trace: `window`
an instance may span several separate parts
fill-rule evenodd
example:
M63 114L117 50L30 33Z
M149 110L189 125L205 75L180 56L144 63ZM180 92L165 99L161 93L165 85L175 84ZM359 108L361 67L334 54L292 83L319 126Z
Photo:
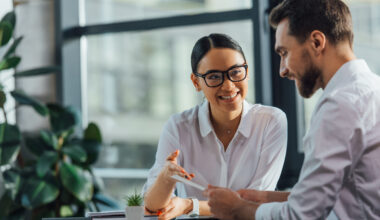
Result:
M85 0L85 9L86 25L113 22L119 22L124 21L155 18L197 13L226 11L247 8L251 8L252 4L252 0L236 0L232 1L224 0L150 0Z
M191 70L190 63L191 50L197 39L213 32L229 34L240 43L244 51L253 77L253 47L252 24L250 20L242 21L162 29L151 31L95 35L87 37L87 62L85 63L87 71L87 95L88 117L89 121L95 121L101 128L105 142L109 146L105 147L97 164L97 174L104 179L108 193L120 200L130 191L140 190L145 180L148 170L154 163L157 144L163 126L171 114L181 112L203 102L203 95L196 92L190 79ZM251 86L247 99L250 103L254 101L254 92ZM250 86L254 85L252 76Z
M95 121L101 128L104 141L106 145L96 165L95 173L105 181L105 193L122 202L123 197L131 192L141 190L149 169L154 164L157 143L164 124L172 114L181 112L202 102L204 98L202 94L195 91L190 79L191 69L190 58L192 47L200 37L213 33L226 33L238 41L244 50L249 65L250 79L250 91L247 96L248 101L269 104L271 95L270 66L270 54L269 25L257 18L265 13L268 3L260 0L148 0L57 0L56 5L58 24L57 36L59 60L63 67L60 82L63 91L59 94L62 104L76 107L82 111L84 126L89 121Z

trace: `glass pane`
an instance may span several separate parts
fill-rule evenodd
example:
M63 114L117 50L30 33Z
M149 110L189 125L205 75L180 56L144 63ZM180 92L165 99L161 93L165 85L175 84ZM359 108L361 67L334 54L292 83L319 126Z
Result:
M357 57L360 58L365 59L373 72L380 74L380 64L379 60L380 42L380 1L376 0L371 1L351 0L348 2L352 13L354 30L354 50Z
M215 32L228 34L240 43L245 52L250 72L250 91L247 98L249 102L254 102L254 77L252 72L254 68L253 59L253 34L251 21L233 22L165 29L143 32L134 32L98 35L87 37L87 60L84 64L87 70L87 93L88 119L98 123L103 133L104 139L108 146L104 148L96 167L101 168L116 168L125 169L113 172L121 180L115 181L107 180L111 185L106 186L106 190L114 197L120 200L127 193L136 189L140 190L146 177L146 170L140 170L132 175L134 169L148 169L153 165L156 148L161 130L164 124L172 114L186 110L202 102L204 95L196 92L190 79L191 70L190 57L193 45L200 37ZM107 178L112 178L112 172L108 172ZM115 189L123 189L116 193ZM124 177L119 173L125 173Z
M380 41L377 39L380 39L380 1L376 0L363 1L361 0L348 0L347 2L350 8L352 14L354 33L354 50L356 57L361 59L365 59L372 71L380 75L380 65L379 58L378 54L380 50ZM313 97L309 99L305 99L304 103L305 117L305 126L306 130L309 128L310 118L315 105L322 93L322 90L317 92Z
M165 17L177 15L190 14L206 12L212 12L232 10L246 8L250 8L252 4L252 0L173 0L85 0L84 12L85 16L85 24L94 24L135 20L152 18Z

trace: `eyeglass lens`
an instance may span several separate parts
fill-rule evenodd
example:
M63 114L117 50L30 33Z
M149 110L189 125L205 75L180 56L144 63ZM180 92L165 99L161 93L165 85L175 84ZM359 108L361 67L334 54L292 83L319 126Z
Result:
M228 73L229 78L231 81L236 82L243 80L246 76L246 71L245 67L236 67L234 68L229 70ZM214 73L209 73L205 78L205 80L208 86L216 86L220 85L223 81L224 74L221 72L212 72Z

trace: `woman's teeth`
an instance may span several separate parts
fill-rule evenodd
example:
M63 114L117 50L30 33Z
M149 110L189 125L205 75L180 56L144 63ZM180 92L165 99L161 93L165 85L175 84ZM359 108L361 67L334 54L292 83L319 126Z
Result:
M226 100L231 99L237 96L237 93L234 94L230 96L221 96L221 99Z

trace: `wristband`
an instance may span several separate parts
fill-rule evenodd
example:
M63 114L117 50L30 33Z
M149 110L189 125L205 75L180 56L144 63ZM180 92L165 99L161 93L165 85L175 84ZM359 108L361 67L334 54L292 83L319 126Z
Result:
M191 216L189 217L194 217L199 216L199 203L198 199L194 198L189 198L191 199L193 204L193 208L192 211L190 211L187 215Z

